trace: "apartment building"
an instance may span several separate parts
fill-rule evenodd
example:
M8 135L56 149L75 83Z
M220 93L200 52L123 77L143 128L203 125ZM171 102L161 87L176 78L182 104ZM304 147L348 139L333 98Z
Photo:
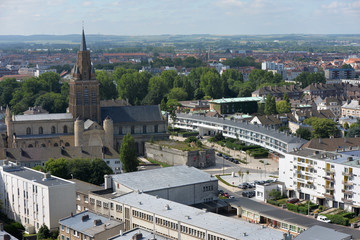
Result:
M317 110L329 110L334 114L336 118L339 118L341 115L341 111L342 101L340 100L341 99L328 97L326 98L317 104Z
M338 68L334 69L325 69L325 78L328 79L351 79L355 78L355 70L351 68L352 69L345 69Z
M289 197L295 197L312 201L325 206L344 209L348 211L354 211L357 216L360 212L360 185L356 183L360 182L360 151L350 147L348 149L339 147L336 151L332 152L306 148L285 154L285 157L279 159L279 180L285 183Z
M120 221L113 219L94 213L90 211L85 211L74 215L72 214L68 217L64 218L59 221L59 239L64 240L104 240L114 236L118 234L124 230L124 223Z
M356 118L360 117L360 105L358 100L352 100L343 104L341 108L341 116L344 117L352 117Z
M278 70L283 71L284 69L284 64L282 63L271 62L265 61L267 62L262 62L262 68L260 69L265 70Z
M58 226L58 220L70 214L70 212L75 212L75 183L44 173L27 168L14 165L3 160L0 170L1 177L0 182L0 199L3 203L3 211L9 218L20 222L24 225L27 232L33 233L39 229L43 224L47 225L50 229L56 229Z

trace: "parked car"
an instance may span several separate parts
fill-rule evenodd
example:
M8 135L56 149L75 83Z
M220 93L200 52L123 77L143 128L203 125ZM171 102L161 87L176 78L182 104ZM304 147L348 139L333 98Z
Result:
M239 183L238 188L243 189L247 189L248 188L246 184L240 184Z
M234 162L234 158L229 158L229 161Z
M218 190L218 194L223 195L224 193L224 191L222 190Z
M223 158L227 160L229 160L229 156L225 155L223 155Z
M322 222L329 223L332 221L325 216L321 215L320 214L317 218L317 220Z
M297 198L290 198L292 199L289 199L288 198L287 203L292 203L293 204L299 201L299 199Z
M231 195L227 198L232 199L236 198L235 197Z
M239 164L239 161L237 160L232 161L236 164Z
M227 198L230 196L228 193L224 193L223 196Z
M217 155L218 156L220 156L221 158L222 154L223 153L218 152Z
M255 191L245 191L243 192L242 193L243 198L244 197L251 198L255 196Z

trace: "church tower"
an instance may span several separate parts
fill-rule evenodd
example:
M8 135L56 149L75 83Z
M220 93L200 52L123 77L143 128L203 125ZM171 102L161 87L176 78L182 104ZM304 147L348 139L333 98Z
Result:
M90 119L94 121L99 123L101 121L100 112L99 82L95 77L95 71L90 58L90 51L87 50L84 31L83 29L82 34L82 39L80 49L77 54L77 60L72 70L72 78L69 83L69 111L73 116L74 118L78 118L84 120Z

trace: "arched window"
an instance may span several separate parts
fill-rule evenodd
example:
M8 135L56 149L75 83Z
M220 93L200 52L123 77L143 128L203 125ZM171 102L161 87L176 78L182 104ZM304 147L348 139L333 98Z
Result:
M54 147L58 147L58 143L56 143L55 142Z
M43 128L41 127L39 127L39 134L43 134Z
M26 134L29 135L31 134L31 128L29 126L26 130Z
M34 145L30 144L29 143L28 148L32 148L33 146Z
M69 147L70 145L67 141L65 144L66 147Z
M63 133L68 133L68 127L65 125L63 128Z
M52 126L51 129L51 134L55 134L56 133L56 129L55 126Z

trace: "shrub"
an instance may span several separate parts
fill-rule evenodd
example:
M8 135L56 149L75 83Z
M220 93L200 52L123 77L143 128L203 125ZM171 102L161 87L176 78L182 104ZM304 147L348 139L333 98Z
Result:
M280 204L275 200L268 199L267 202L268 203L272 205L279 206Z
M352 212L346 212L342 214L341 213L342 217L346 218L350 218L349 219L354 217L355 214Z
M337 214L333 215L332 215L326 214L328 215L324 215L329 219L330 219L332 223L341 225L348 226L349 224L349 219Z
M318 211L323 211L324 210L324 206L322 205L320 205L318 209L320 210Z
M287 203L286 205L287 209L294 212L298 212L297 207L296 205L291 203Z

